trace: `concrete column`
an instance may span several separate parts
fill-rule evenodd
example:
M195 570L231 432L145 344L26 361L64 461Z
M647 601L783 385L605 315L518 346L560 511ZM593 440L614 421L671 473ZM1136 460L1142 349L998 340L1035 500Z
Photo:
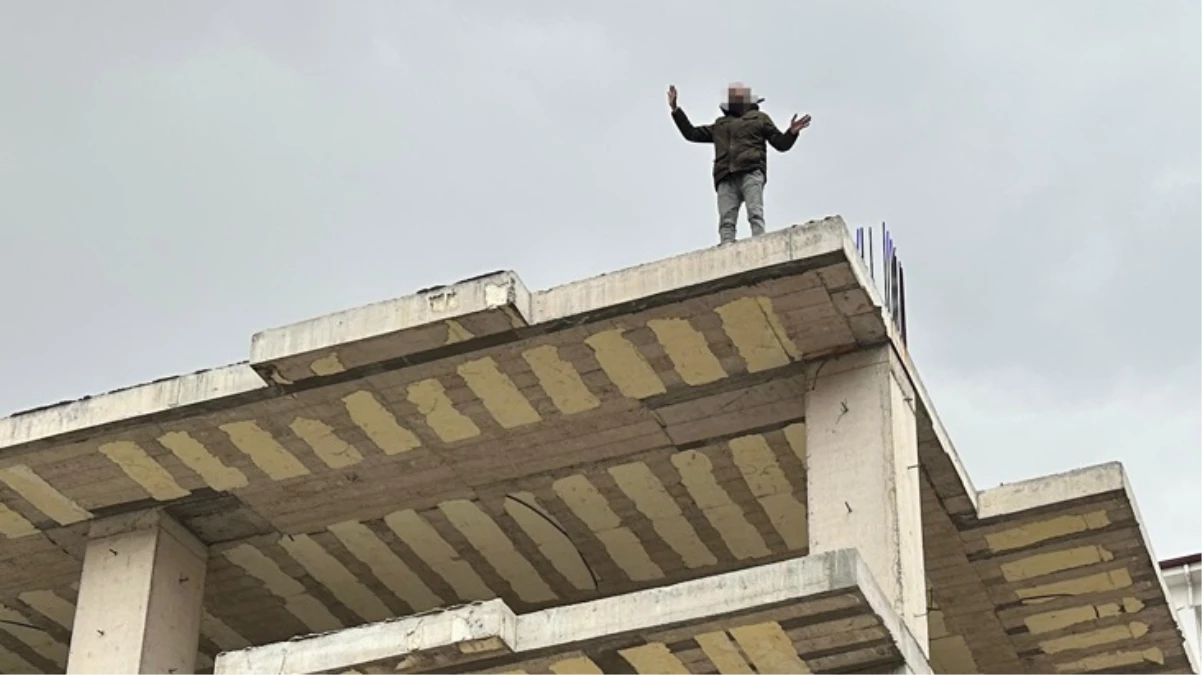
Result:
M162 512L150 511L99 521L92 528L86 551L66 673L194 673L199 639L207 555L206 547L184 528Z
M914 392L891 347L872 349L818 363L810 368L806 407L807 477L810 554L846 548L857 549L883 593L925 653L929 654L926 596Z

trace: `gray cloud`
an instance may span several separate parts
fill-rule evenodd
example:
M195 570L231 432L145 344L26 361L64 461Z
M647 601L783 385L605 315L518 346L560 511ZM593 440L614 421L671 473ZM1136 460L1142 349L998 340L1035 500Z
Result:
M1197 2L1138 3L1083 1L1060 3L760 3L735 11L729 3L367 2L334 6L316 2L75 4L70 13L38 3L8 3L0 9L0 279L9 294L0 346L0 410L16 409L243 358L252 331L499 268L515 269L536 288L713 244L716 238L707 149L681 142L667 117L663 91L673 82L694 119L714 116L721 89L731 79L751 82L779 124L795 112L811 112L815 124L790 155L772 157L766 211L772 228L838 212L856 226L890 222L907 265L913 351L938 407L979 486L1117 458L1126 463L1161 555L1201 549L1199 391L1202 96Z

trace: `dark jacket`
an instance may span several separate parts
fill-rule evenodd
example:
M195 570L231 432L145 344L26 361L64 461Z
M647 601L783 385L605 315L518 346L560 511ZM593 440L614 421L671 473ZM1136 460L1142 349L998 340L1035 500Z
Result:
M699 143L712 143L715 147L715 157L713 167L713 176L715 187L727 176L759 169L767 176L767 159L766 144L770 144L780 152L788 151L799 137L796 133L781 132L766 113L759 110L759 100L742 112L729 109L725 104L721 107L723 114L711 125L693 127L683 109L678 107L672 114L673 120L684 138L689 141Z

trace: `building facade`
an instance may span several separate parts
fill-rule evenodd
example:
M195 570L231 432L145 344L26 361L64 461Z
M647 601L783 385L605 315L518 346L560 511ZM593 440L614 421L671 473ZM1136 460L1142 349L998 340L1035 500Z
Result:
M980 491L973 486L842 219L831 218L534 293L510 272L498 273L255 334L247 361L0 419L0 672L640 672L1196 672L1121 465L1107 464Z
M1160 568L1166 584L1169 602L1176 614L1187 644L1192 651L1193 657L1197 659L1202 641L1202 553L1160 561Z

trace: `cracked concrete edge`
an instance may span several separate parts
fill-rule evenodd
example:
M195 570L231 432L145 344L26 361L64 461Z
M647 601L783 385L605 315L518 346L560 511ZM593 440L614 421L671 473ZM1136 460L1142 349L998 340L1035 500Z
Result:
M843 549L582 603L552 608L516 617L500 599L219 654L213 673L298 673L335 672L382 660L398 659L470 641L499 637L511 653L519 654L551 649L566 649L593 640L716 618L840 590L859 590L885 625L912 673L931 672L921 648L884 598L857 550Z
M487 601L443 609L326 633L303 636L286 641L221 653L215 659L214 674L233 673L304 673L337 672L364 663L391 659L497 637L508 651L513 651L516 638L516 618L511 609L500 599Z
M421 291L415 294L377 302L258 332L251 338L250 361L253 367L305 354L316 353L345 344L391 334L492 309L511 307L526 324L530 323L531 294L517 274L511 271L503 271Z

